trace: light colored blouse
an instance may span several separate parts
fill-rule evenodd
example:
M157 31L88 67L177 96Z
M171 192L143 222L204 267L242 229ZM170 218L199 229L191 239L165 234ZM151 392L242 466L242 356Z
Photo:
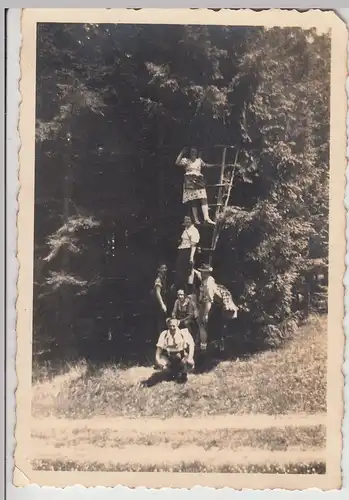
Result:
M200 236L199 232L195 226L191 225L188 229L184 229L184 230L181 236L181 242L178 248L181 249L186 249L198 244L200 240Z
M201 172L201 168L204 164L204 162L200 159L202 158L198 158L194 161L189 160L191 159L186 158L182 158L178 164L185 167L185 175L202 175Z

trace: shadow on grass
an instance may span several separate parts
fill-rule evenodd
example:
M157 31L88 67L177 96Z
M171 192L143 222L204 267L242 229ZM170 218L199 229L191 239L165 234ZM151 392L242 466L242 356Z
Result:
M174 381L179 384L184 384L187 380L187 376L184 374L172 374L168 372L159 370L161 371L155 371L148 379L144 380L141 382L141 386L151 388L149 387L154 387L154 386L163 382L167 382Z

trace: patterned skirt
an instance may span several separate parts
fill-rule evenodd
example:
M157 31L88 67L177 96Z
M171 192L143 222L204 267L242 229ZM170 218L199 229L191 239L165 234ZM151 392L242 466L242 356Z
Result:
M207 197L204 178L202 174L196 175L187 174L184 176L183 195L183 204L193 200L206 199Z

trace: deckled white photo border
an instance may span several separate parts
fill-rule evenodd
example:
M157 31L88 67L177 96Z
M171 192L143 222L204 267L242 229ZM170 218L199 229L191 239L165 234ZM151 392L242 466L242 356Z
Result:
M14 202L13 206L8 205L7 221L9 222L7 226L8 231L16 226L13 222L15 221L17 209L16 202L16 194L19 186L17 176L11 176L9 164L13 170L15 165L18 167L17 153L19 145L18 135L16 130L16 134L9 133L8 144L7 164L8 174L8 187L7 196L11 198ZM10 300L8 302L9 306L14 304L14 297L16 297L16 283L10 283L10 279L13 280L13 276L17 275L18 265L13 250L16 246L16 235L12 232L8 236L9 240L7 243L8 253L7 251L8 266L8 270L10 278L7 285L10 293ZM137 488L137 491L133 491L126 488L120 488L117 492L111 489L100 488L86 490L85 489L78 491L86 491L86 494L90 494L94 491L100 499L101 492L104 490L104 498L108 494L124 494L135 494L139 491L142 495L147 494L154 494L154 492L144 490L143 488ZM25 491L33 491L35 498L39 498L39 493L49 494L52 498L59 493L63 494L62 490L57 489L48 491L48 488L39 489L35 486L30 486L18 491L22 491L22 497ZM18 54L18 49L19 43L13 43L15 38L15 30L18 36L18 31L13 29L14 25L19 20L20 14L18 12L14 14L11 27L12 41L14 49ZM13 107L13 112L11 116L11 110L9 105L8 112L8 126L13 127L18 119L18 108L16 113ZM235 492L235 494L253 495L257 494L261 495L264 494L284 494L280 491L267 491L261 492L253 491L247 492ZM15 319L9 314L7 327L7 331L14 332ZM8 337L8 347L7 352L13 360L15 349ZM15 60L10 55L9 60L14 71L18 75L19 72L18 59L16 68ZM17 88L13 83L8 85L8 89L17 94L16 99L21 99ZM64 491L68 499L69 494L76 495L76 489L68 487ZM204 496L210 492L208 488L204 489L200 488L199 495ZM174 494L174 491L166 490L161 490L156 494ZM222 490L211 491L216 495L229 493ZM193 494L197 488L194 488L192 492L186 491L181 491L180 494ZM14 419L8 418L8 425L12 423L12 429L13 431ZM7 478L11 480L12 472L7 470ZM7 393L8 402L11 401L11 396ZM13 391L17 383L14 382L11 390ZM302 492L296 494L310 494L310 492ZM8 445L11 444L13 449L13 444L8 438ZM345 282L348 283L348 274L347 272ZM348 298L346 293L346 306L348 303ZM349 231L347 231L347 239L349 239ZM8 75L8 78L11 82L11 75ZM18 76L13 80L18 82ZM343 460L343 466L345 466L345 460ZM12 177L14 183L10 182ZM344 477L344 482L343 486L346 486ZM12 396L12 403L15 401ZM11 434L11 427L8 433ZM11 452L9 457L11 462ZM324 494L319 491L318 494ZM347 326L348 320L345 321ZM348 458L346 462L348 466ZM15 18L17 14L17 21ZM347 370L344 372L347 374ZM8 360L8 365L10 364ZM348 126L349 128L349 119Z

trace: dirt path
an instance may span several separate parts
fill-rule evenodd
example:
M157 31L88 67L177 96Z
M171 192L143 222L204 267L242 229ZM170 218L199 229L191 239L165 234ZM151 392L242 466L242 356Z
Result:
M221 466L227 464L234 464L238 465L274 463L281 464L298 463L296 462L308 463L325 460L325 449L319 449L303 451L291 448L286 451L275 451L257 450L251 447L240 448L236 451L221 449L213 449L206 450L202 447L193 445L180 447L176 449L164 445L151 447L145 446L131 445L121 449L115 448L100 448L90 444L58 448L34 440L31 453L36 460L72 461L76 464L84 464L94 462L102 463L109 466L113 465L134 464L158 466L173 465L180 463L201 462L211 466Z
M281 428L290 427L308 427L322 425L326 425L327 419L326 414L321 413L312 415L296 413L292 414L274 416L262 414L254 414L234 416L235 415L224 415L197 417L190 418L178 417L174 417L166 419L154 418L135 419L119 418L95 417L88 419L62 419L54 417L40 418L33 418L31 427L33 431L42 431L50 429L77 429L110 430L144 432L148 433L153 432L179 431L204 430L202 431L225 429L265 429L273 427Z

